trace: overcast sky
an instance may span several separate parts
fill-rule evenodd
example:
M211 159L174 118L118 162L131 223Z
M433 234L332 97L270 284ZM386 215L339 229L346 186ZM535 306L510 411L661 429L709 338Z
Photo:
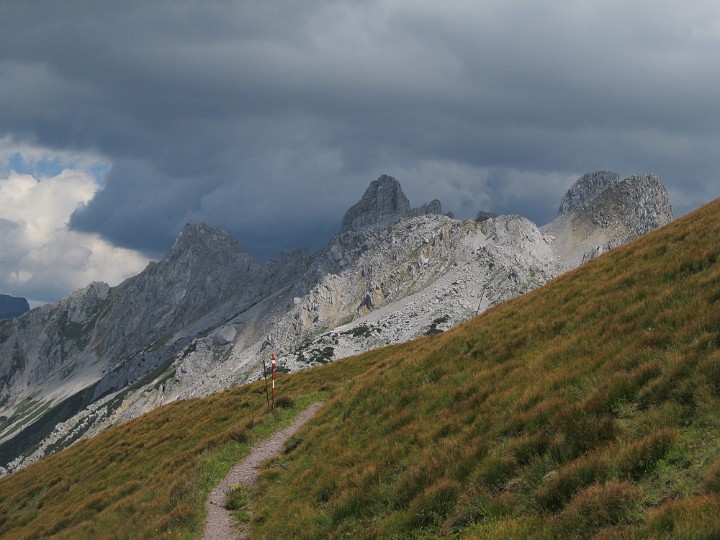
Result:
M189 218L230 230L260 262L298 247L317 249L338 229L343 214L381 173L396 176L414 207L436 198L459 217L472 217L480 210L521 214L541 225L555 217L563 193L582 173L602 169L617 171L621 177L656 172L667 187L677 216L720 196L720 3L713 1L448 0L246 1L172 0L105 2L0 0L0 293L25 296L36 303L55 300L95 279L115 284L162 256Z

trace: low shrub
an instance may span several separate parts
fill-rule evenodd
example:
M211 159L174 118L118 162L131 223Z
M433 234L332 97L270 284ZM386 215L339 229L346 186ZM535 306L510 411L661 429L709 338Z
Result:
M715 494L720 495L720 459L719 459L711 466L706 474L704 481L704 487L707 491Z
M518 464L523 465L528 463L534 458L544 453L548 448L550 443L546 434L542 433L527 436L514 440L510 446L510 450Z
M550 450L554 458L561 462L573 459L590 450L596 449L602 445L613 440L616 434L616 428L613 417L606 415L599 416L587 412L580 407L574 406L568 408L565 412L561 413L557 421L559 430L562 436L561 441L555 443Z
M513 476L517 468L517 464L513 456L507 455L501 455L499 456L493 455L485 458L474 472L475 481L490 488L498 489L504 486Z
M291 397L283 395L276 398L275 401L275 406L279 408L292 408L295 406L295 402Z
M230 486L226 497L225 508L232 511L242 508L248 503L248 488L240 484L235 484Z
M245 523L249 522L252 516L249 511L249 506L251 499L250 487L239 484L231 485L226 497L225 506L240 522Z
M709 355L700 363L699 368L713 392L714 392L715 396L720 397L720 351L715 351Z

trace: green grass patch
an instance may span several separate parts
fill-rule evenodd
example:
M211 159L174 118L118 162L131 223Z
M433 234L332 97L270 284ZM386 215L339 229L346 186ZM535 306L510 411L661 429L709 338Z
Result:
M226 509L230 511L235 519L240 523L247 523L251 521L252 516L250 508L251 508L251 490L246 486L236 484L238 485L231 485L228 492L225 505Z

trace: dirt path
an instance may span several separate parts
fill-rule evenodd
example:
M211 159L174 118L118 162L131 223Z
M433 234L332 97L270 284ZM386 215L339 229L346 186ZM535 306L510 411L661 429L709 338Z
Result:
M221 540L248 538L249 530L240 533L233 525L232 519L229 513L225 508L225 499L230 485L237 484L252 486L256 483L257 475L262 462L281 451L286 441L314 416L322 404L314 403L299 414L291 426L275 433L268 439L256 445L249 455L232 468L226 477L210 492L206 504L208 519L202 540Z

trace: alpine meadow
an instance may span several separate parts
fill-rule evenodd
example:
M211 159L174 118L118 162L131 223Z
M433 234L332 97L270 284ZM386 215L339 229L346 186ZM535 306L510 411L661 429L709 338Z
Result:
M256 441L289 422L295 413L316 400L325 403L311 423L291 440L284 453L264 464L258 487L247 496L253 535L260 538L406 537L491 538L536 537L710 538L720 535L720 201L716 201L687 216L596 259L538 289L500 305L448 331L278 378L278 391L289 407L268 413L264 386L257 382L200 399L178 401L84 441L0 480L0 535L16 538L130 538L160 536L197 537L203 529L205 497L211 488Z

